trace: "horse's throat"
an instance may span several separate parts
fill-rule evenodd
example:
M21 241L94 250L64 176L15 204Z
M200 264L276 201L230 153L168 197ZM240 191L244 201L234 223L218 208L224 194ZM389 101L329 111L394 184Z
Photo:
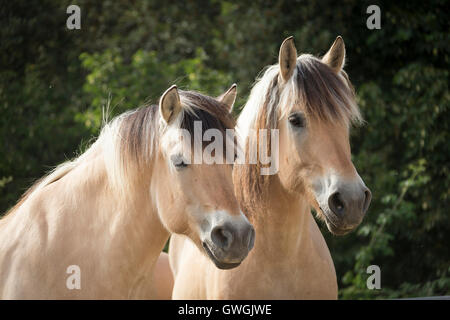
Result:
M298 251L305 248L311 244L311 223L315 223L311 214L309 205L307 201L290 199L270 199L267 203L267 207L260 210L252 216L252 222L255 228L256 233L255 244L255 250L261 250L275 254L287 255L292 254L298 255Z

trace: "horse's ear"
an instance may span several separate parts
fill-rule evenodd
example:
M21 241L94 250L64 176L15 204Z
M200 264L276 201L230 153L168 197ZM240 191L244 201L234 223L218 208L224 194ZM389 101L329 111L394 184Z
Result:
M288 81L293 74L294 70L296 66L297 56L297 51L294 44L293 38L292 36L285 39L281 45L279 53L279 58L280 72L283 80Z
M237 85L235 84L233 84L227 91L218 97L217 96L217 100L223 103L228 107L230 113L232 109L236 99L237 91Z
M167 89L164 93L160 99L159 106L160 115L164 119L166 123L170 123L174 119L175 119L178 114L182 109L180 99L176 84Z
M323 56L322 61L323 62L327 64L329 66L337 73L341 71L344 65L345 61L345 46L343 38L340 36L338 36L327 53Z

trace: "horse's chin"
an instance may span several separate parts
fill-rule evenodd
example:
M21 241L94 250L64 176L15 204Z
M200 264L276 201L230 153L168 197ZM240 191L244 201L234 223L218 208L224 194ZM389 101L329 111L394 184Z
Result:
M334 235L339 236L343 236L349 233L355 229L354 227L348 228L340 227L336 225L336 222L333 222L332 218L330 218L330 213L329 213L325 210L324 210L320 207L321 212L326 224L329 231Z
M325 220L328 230L334 235L339 236L343 236L351 232L354 229L344 229L338 228L331 222L326 218L326 220Z
M214 255L213 250L211 250L209 244L208 246L207 242L203 242L202 245L207 255L217 268L224 270L231 269L238 267L241 263L242 262L234 263L230 263L221 261Z

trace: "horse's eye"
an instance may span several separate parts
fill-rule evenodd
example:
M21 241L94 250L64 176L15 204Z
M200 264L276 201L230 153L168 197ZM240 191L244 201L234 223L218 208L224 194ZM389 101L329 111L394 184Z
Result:
M171 160L176 169L181 169L187 167L188 165L184 160L182 156L180 155L173 155L172 157L171 155Z
M289 116L288 119L291 125L298 128L305 127L305 118L303 114L301 113L294 113Z

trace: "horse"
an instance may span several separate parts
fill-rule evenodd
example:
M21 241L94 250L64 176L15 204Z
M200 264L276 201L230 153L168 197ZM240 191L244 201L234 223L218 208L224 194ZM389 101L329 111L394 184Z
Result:
M200 121L202 133L211 128L223 132L235 126L235 121L230 112L236 96L236 85L216 99L196 92L180 90L174 85L165 91L157 105L145 106L121 114L105 125L96 141L80 156L59 166L32 186L21 199L0 221L0 299L125 299L158 298L161 293L156 292L152 275L156 261L171 233L184 234L222 268L234 268L246 257L253 244L254 229L240 209L234 194L232 179L232 164L218 164L193 163L184 152L191 151L192 143L177 133L183 130L192 135L195 122ZM226 244L222 234L231 235ZM205 146L204 140L200 146L200 152Z
M312 214L312 208L333 235L343 235L355 229L361 222L368 209L371 199L371 193L352 164L349 137L350 126L363 121L355 99L355 91L344 68L345 46L342 38L338 37L325 55L321 58L308 54L298 55L293 39L289 37L281 44L278 64L270 66L255 83L248 99L237 121L237 130L245 146L245 162L234 166L233 173L235 192L242 210L247 214L256 231L255 246L246 259L238 268L226 271L217 269L199 253L198 249L187 238L175 235L171 238L169 250L170 264L174 276L173 299L337 299L338 289L336 273L328 247ZM276 174L261 174L267 164L249 164L249 151L254 144L268 152L278 151ZM267 143L261 144L252 132L258 133L261 129L278 130L278 142L269 135Z

